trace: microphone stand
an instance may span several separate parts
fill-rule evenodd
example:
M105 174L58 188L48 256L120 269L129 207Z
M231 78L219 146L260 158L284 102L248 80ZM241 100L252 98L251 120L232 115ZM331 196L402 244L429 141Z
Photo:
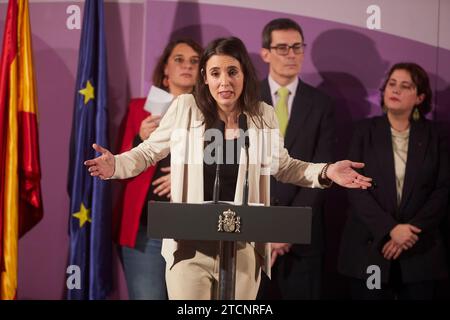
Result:
M213 201L214 205L219 203L220 191L220 164L223 159L224 141L225 127L225 123L221 121L219 121L217 125L216 125L221 134L218 147L216 150L217 151L216 156L216 169L214 185L213 190Z
M220 253L218 295L218 300L235 300L235 283L236 261L236 243L233 241L219 241L219 247ZM219 204L220 192L220 163L223 159L224 138L225 128L224 123L219 123L219 129L222 133L221 142L216 150L217 151L216 158L216 169L213 193L213 204Z
M245 143L244 148L245 146L246 160L246 167L244 184L243 197L243 201L242 205L244 206L248 206L249 181L248 177L249 171L249 139L247 135L245 138Z
M237 241L220 241L220 257L219 280L219 300L235 300L236 269L237 245ZM249 185L248 181L249 157L249 140L248 136L245 136L245 141L244 145L246 156L246 170L245 175L242 206L248 206L248 201ZM244 129L244 133L245 135L247 130L246 117L241 119L241 116L239 120L241 129Z
M218 155L216 158L216 169L214 185L213 190L213 202L214 204L218 204L219 202L220 188L220 160L218 160L222 158L222 153L223 145L220 145L217 151Z
M219 273L218 296L219 300L235 300L236 267L236 241L222 241L222 239L219 243L219 253L220 251L219 260ZM218 203L218 200L212 200L214 203ZM216 189L214 189L214 196L216 196ZM216 170L216 180L218 175ZM216 168L220 167L218 164ZM218 193L216 198L218 199ZM215 185L216 188L216 182Z

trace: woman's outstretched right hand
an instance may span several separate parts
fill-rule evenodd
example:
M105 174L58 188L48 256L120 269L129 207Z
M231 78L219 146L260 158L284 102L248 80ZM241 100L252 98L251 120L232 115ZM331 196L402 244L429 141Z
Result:
M115 159L112 153L108 150L96 144L93 144L93 148L98 152L102 154L102 155L96 158L84 161L84 165L87 166L91 176L97 176L103 180L107 179L113 176L115 168Z

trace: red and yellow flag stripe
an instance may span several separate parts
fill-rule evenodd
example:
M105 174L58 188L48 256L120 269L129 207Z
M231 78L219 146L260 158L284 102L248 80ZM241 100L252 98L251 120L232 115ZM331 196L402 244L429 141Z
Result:
M40 184L40 169L36 112L37 108L32 56L30 25L27 0L9 0L0 69L0 176L1 180L0 191L0 268L1 272L0 285L0 299L14 299L17 293L18 249L18 237L33 227L42 217L42 202Z
M39 146L37 114L37 99L33 63L31 33L28 4L28 0L19 0L18 15L18 36L19 40L18 53L18 91L19 96L18 109L19 163L18 162L19 170L19 237L26 233L42 219L43 214L41 190L40 183L41 175L39 153Z
M8 7L1 65L1 95L2 148L2 163L4 164L2 172L2 191L1 195L3 195L1 211L2 225L2 247L1 266L0 295L2 299L14 299L16 294L17 282L17 255L18 233L18 197L17 154L17 102L18 98L17 81L17 17L18 7L16 1L10 1Z

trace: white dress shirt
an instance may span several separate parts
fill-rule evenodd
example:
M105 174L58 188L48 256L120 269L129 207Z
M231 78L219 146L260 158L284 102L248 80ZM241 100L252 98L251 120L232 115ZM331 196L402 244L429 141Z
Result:
M299 81L298 77L295 77L295 80L285 87L289 90L288 105L288 112L290 118L293 103L297 89L297 88ZM274 108L277 104L279 98L277 92L281 85L279 85L269 74L268 79L268 81L272 99L273 105Z
M401 201L404 183L406 166L407 160L410 129L400 132L392 128L391 129L392 143L394 159L396 181L397 201L398 206Z

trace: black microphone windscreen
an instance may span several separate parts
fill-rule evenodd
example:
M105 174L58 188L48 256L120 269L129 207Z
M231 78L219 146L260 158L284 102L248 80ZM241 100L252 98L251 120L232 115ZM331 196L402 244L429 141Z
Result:
M245 142L245 147L249 148L249 141L248 132L247 117L245 114L241 113L239 116L239 121L238 119L239 124L239 128L244 131L245 137L244 144Z
M247 116L245 114L241 113L239 116L239 121L238 119L239 124L239 128L243 130L245 133L248 129L247 122Z
M220 119L217 119L213 124L211 129L218 130L220 131L221 135L221 137L214 137L215 139L218 138L220 139L216 142L219 143L221 146L223 143L223 142L225 135L225 122Z
M223 135L224 135L225 129L225 122L221 120L219 120L218 127L218 128Z

